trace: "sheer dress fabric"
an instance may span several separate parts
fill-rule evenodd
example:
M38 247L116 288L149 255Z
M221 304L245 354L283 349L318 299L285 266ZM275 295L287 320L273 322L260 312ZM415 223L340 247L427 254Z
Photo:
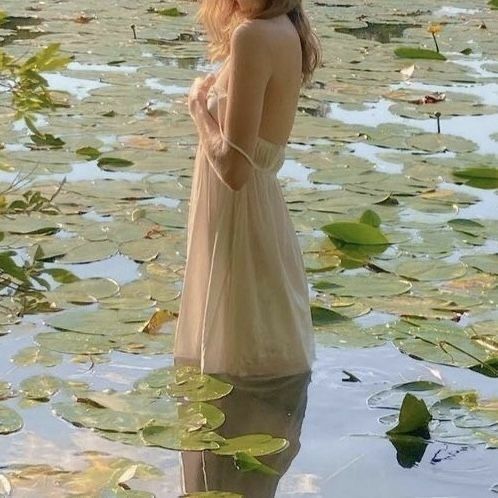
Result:
M198 365L204 373L223 374L238 376L279 377L310 371L315 354L308 285L300 245L277 176L285 160L285 146L258 137L254 156L251 157L224 135L223 126L227 98L226 91L213 85L208 92L208 111L217 122L224 140L246 157L253 167L250 177L240 190L232 190L221 180L201 141L197 147L188 213L186 263L175 337L174 355L176 364Z

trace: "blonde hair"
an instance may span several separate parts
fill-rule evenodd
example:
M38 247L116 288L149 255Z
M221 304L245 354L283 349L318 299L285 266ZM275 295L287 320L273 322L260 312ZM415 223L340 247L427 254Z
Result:
M230 39L233 32L238 25L247 19L240 11L236 0L201 0L201 5L196 15L196 21L203 25L209 38L208 49L209 58L213 61L224 59L229 55L230 47ZM311 81L314 72L320 65L322 61L322 53L319 39L311 26L302 4L302 0L266 0L266 7L251 18L258 19L267 19L286 14L294 25L300 37L302 52L302 85L308 85Z

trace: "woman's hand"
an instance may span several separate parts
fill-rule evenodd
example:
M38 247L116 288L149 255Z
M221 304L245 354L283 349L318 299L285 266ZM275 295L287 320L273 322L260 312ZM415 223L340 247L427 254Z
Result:
M198 109L201 107L207 107L207 94L209 89L212 85L216 79L214 74L210 73L205 77L197 77L194 81L189 92L188 98L188 102L189 112L192 117L195 121Z

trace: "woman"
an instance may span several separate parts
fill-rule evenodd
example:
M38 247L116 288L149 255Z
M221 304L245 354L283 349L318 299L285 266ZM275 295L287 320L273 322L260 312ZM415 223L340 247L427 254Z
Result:
M191 192L187 229L187 258L176 332L174 355L176 364L198 365L204 373L221 373L238 376L280 377L303 373L310 370L314 356L313 332L306 275L299 243L276 175L285 160L285 147L293 125L301 86L309 82L320 57L318 40L311 29L300 0L203 0L197 16L209 34L212 59L225 58L224 63L218 74L196 79L189 93L189 110L199 135Z

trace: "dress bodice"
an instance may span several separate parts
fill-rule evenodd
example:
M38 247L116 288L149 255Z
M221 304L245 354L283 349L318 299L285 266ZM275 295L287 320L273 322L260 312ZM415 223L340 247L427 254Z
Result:
M271 173L276 174L282 166L285 160L285 154L286 146L272 142L258 136L254 155L251 159L254 167L259 171L266 173ZM220 89L213 84L208 91L207 106L210 113L220 126L220 119L224 120L226 109L226 102L227 98L226 91ZM230 142L231 145L248 157L242 150Z

